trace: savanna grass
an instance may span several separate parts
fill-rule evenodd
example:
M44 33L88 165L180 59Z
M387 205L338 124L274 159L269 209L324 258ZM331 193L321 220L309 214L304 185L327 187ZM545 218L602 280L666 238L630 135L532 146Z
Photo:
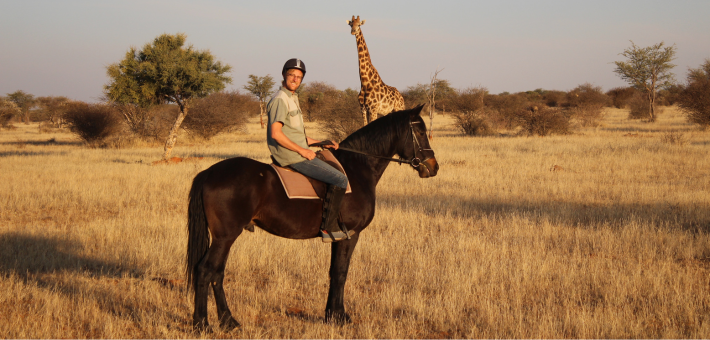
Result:
M407 166L390 165L379 185L376 217L355 250L344 301L355 323L343 326L323 324L328 277L329 247L316 240L295 241L275 237L261 231L243 233L232 248L224 282L233 313L243 326L233 332L193 333L190 327L192 308L183 280L187 194L193 175L222 159L241 155L266 162L269 155L257 120L251 120L245 132L219 135L208 142L179 139L174 154L194 161L168 165L150 165L162 156L160 146L123 149L90 149L68 133L43 134L33 125L0 131L0 304L0 334L6 338L180 338L211 337L264 338L627 338L710 338L710 187L708 151L710 135L687 124L683 116L668 108L654 124L628 120L627 110L608 110L600 127L578 129L573 134L544 137L466 137L454 127L452 118L437 116L432 144L441 167L438 177L422 180ZM663 135L682 132L687 143L664 143ZM308 132L321 139L316 125L307 123ZM210 321L216 325L216 310L210 301Z

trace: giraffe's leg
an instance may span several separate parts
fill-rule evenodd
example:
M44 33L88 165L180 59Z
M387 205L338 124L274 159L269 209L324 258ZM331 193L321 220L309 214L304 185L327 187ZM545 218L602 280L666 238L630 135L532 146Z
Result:
M365 101L364 92L361 90L358 97L363 118L363 126L367 125L368 123L368 119L367 108L365 104Z

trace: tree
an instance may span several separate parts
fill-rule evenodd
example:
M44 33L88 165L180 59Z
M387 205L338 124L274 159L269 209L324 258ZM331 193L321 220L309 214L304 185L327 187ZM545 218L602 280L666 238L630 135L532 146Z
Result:
M684 86L677 99L678 104L686 114L688 121L701 125L701 127L706 128L710 126L710 59L705 59L704 65L696 69L690 69L687 76L687 84Z
M670 71L675 65L670 62L675 59L676 45L664 47L664 42L651 46L642 48L635 45L632 40L632 47L620 54L628 59L628 61L615 61L617 67L614 71L624 80L634 87L645 92L649 103L649 121L655 121L656 117L655 110L655 104L657 93L657 89L666 87L671 85L673 80L673 75Z
M439 70L438 67L430 79L430 84L427 92L426 93L427 99L429 106L429 111L430 121L428 138L431 140L433 139L433 129L434 109L435 105L436 93L438 82L437 76L443 69Z
M38 97L36 101L39 105L41 109L41 118L44 120L48 120L53 126L57 127L61 126L62 122L62 117L66 109L67 105L71 102L67 97L61 96L47 96L43 97Z
M15 91L17 92L7 94L7 99L15 104L20 110L20 114L23 118L24 123L29 125L29 111L35 103L34 95L26 93L21 90Z
M260 120L261 128L265 128L264 120L263 118L265 114L266 104L266 100L271 93L272 93L272 89L275 84L273 79L269 74L263 77L259 77L255 75L251 74L249 77L249 81L247 85L243 86L244 89L248 91L258 99L260 107Z
M163 157L165 160L169 157L177 138L177 133L191 105L193 99L201 98L225 88L225 83L231 83L231 78L224 75L232 68L228 65L223 65L208 51L197 51L191 46L183 47L187 35L180 33L174 35L164 34L154 39L153 44L146 44L142 50L130 49L119 63L112 64L107 67L107 72L111 82L105 86L105 94L110 101L123 104L130 104L142 107L169 102L177 104L179 110L166 140Z

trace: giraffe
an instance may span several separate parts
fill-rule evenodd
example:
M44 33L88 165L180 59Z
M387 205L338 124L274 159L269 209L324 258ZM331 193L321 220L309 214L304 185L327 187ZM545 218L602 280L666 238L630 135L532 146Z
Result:
M351 34L356 36L357 47L358 49L359 71L361 83L361 90L359 94L359 101L363 116L364 125L366 125L378 117L378 115L385 115L395 111L404 110L404 100L400 92L395 88L384 84L377 71L372 64L367 46L360 28L366 21L360 19L359 15L356 19L353 14L352 20L347 21L348 25L351 26Z

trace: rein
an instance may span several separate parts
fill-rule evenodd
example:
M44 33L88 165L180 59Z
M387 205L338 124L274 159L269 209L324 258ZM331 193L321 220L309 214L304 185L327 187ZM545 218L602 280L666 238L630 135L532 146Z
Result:
M414 168L418 168L420 165L424 164L428 171L429 170L427 165L421 160L416 156L416 148L419 147L418 151L423 154L423 150L433 150L431 149L426 149L421 147L421 145L414 134L413 124L421 123L419 122L410 122L410 130L412 134L413 140L413 147L415 150L412 160L403 160L403 159L387 157L374 155L348 148L340 147L338 149L367 156L381 159L385 159L392 162L396 162L400 164L408 164ZM428 160L430 158L426 158L424 161Z

